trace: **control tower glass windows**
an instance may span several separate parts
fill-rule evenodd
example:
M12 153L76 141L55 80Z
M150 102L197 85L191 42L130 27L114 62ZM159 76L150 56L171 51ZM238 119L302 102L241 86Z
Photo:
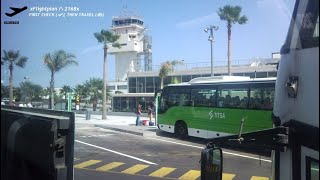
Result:
M129 35L130 40L131 39L135 39L136 37L136 35Z
M143 25L143 21L142 21L138 19L134 19L128 18L126 19L114 19L112 22L112 26L127 26L132 24L136 24L141 26Z
M137 80L137 93L145 93L145 77L138 77Z
M136 82L136 78L129 78L129 93L136 93L136 87L137 83Z

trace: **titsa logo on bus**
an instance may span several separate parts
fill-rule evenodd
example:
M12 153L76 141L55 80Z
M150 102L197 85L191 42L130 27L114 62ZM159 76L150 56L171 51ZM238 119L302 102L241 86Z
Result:
M209 117L210 121L214 116L214 118L225 119L225 114L223 113L215 112L214 113L212 109L209 113Z

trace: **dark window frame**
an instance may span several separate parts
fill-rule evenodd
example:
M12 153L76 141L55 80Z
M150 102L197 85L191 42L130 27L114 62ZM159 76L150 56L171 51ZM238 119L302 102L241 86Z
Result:
M318 163L319 166L319 161L319 160L312 158L308 156L305 157L305 161L306 165L305 163L306 176L306 180L312 180L311 177L312 177L311 174L311 162L313 162Z

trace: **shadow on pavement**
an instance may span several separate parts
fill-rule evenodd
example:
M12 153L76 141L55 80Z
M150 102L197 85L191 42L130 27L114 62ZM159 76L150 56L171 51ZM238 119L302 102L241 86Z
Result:
M157 130L156 133L157 136L163 137L176 139L182 141L194 143L206 145L209 141L210 140L201 138L194 137L190 137L183 139L182 139L178 137L174 134L166 132L156 129Z

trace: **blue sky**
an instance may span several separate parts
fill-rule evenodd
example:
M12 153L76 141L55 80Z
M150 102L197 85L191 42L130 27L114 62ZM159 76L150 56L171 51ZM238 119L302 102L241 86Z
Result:
M227 34L226 23L220 20L216 12L218 8L228 4L242 6L242 13L248 17L249 21L244 25L234 25L232 29L232 57L233 61L249 59L255 57L270 58L272 52L279 52L286 35L294 4L292 0L259 0L255 1L241 0L152 0L89 0L2 0L1 5L1 56L3 56L3 50L20 50L21 55L28 57L28 61L24 69L16 67L14 71L14 86L23 81L24 76L29 76L29 80L44 87L49 87L50 73L43 63L43 58L45 54L61 49L74 54L77 58L79 65L58 72L55 77L55 86L60 87L64 85L74 86L82 83L92 77L102 77L103 50L92 34L101 30L110 28L112 16L119 16L124 5L136 15L142 17L148 29L147 33L152 36L153 65L160 65L164 60L183 59L185 63L206 62L210 63L210 45L207 34L202 30L212 24L220 27L215 33L214 56L214 61L227 61ZM81 12L104 13L104 17L30 17L29 14L32 7L61 7L78 7ZM114 56L109 55L107 68L108 80L115 79ZM28 5L28 9L13 17L7 17L4 13L11 13L10 7L22 7ZM1 80L8 85L8 66L1 66ZM17 25L4 24L4 21L13 21L20 21Z

